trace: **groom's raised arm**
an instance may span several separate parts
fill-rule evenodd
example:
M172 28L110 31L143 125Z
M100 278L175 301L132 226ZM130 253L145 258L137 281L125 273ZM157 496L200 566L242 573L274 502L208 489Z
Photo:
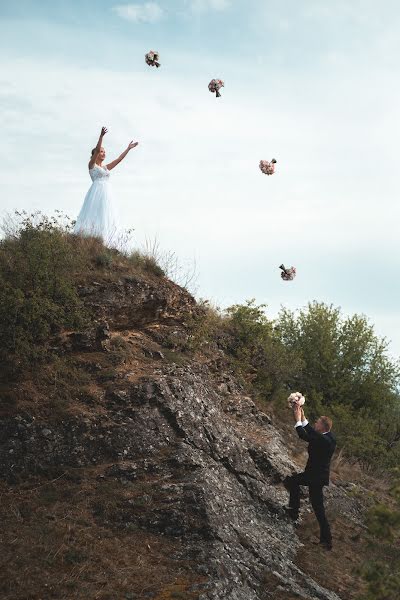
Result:
M305 427L310 427L307 420L304 415L303 409L301 409L301 411L299 415L295 414L295 418L298 416L300 417L297 420L295 425L296 431L300 438L306 441L310 441L310 438Z
M300 438L304 440L309 442L313 439L320 439L325 440L324 435L316 431L309 423L305 416L303 408L301 408L300 413L300 417L297 421L295 425L296 430Z
M294 417L296 422L295 425L296 431L300 438L308 442L310 439L304 427L309 423L305 418L304 413L302 408L298 406L294 406Z

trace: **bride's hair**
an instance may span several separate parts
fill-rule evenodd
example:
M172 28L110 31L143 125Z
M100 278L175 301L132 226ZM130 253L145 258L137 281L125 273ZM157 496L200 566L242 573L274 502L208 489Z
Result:
M91 156L93 156L96 150L96 148L93 148L91 151Z

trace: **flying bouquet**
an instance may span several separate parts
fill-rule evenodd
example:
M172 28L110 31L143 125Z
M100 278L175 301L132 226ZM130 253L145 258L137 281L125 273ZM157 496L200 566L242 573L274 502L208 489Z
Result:
M295 278L296 274L296 268L294 267L286 268L282 263L279 268L282 270L281 277L283 280L287 281L291 281Z
M299 406L303 406L305 402L305 397L300 393L302 392L295 392L290 394L288 398L288 402L289 408L293 409L295 405Z
M158 69L160 66L159 57L159 53L156 51L151 50L145 55L145 59L146 63L150 66L156 66Z
M276 159L273 158L271 161L264 160L260 160L259 167L263 174L270 175L274 174L275 170Z
M208 85L208 88L210 92L215 93L217 98L221 96L222 95L218 92L223 86L224 88L224 83L222 80L218 79L212 79Z

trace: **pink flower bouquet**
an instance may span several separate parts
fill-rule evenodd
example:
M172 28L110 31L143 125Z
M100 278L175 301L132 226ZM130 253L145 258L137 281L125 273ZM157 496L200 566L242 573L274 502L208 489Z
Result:
M300 393L302 392L295 392L290 394L288 398L288 402L289 408L293 409L294 405L303 406L305 402L305 397Z
M273 158L271 161L264 160L260 160L259 167L263 174L270 175L274 174L275 170L276 159Z
M145 55L145 59L146 63L150 66L156 66L156 69L160 67L159 57L159 53L156 51L151 50Z
M278 267L282 270L281 277L283 280L287 281L291 281L295 278L296 274L296 268L294 267L286 268L283 264Z
M215 93L217 98L221 96L222 95L218 92L223 86L224 88L224 83L222 80L218 79L212 79L208 85L208 88L210 92Z

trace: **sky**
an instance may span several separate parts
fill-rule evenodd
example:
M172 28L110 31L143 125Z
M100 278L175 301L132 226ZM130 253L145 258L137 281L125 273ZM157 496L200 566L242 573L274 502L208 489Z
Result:
M392 356L400 356L400 227L398 149L400 141L400 6L396 0L301 0L176 0L153 2L34 0L0 1L0 101L1 211L60 209L75 219L91 182L86 169L91 148L95 146L102 124L109 130L104 140L108 160L117 157L132 138L140 143L110 175L116 207L125 228L134 228L134 243L139 247L156 242L163 252L174 252L185 269L196 268L196 294L223 308L253 298L268 305L267 314L276 316L281 306L297 309L316 299L342 308L344 314L365 313L378 334L389 339ZM276 172L271 178L260 173L259 160L277 158ZM294 282L282 282L278 268L281 263L298 268ZM211 78L221 78L226 83L219 100L206 89ZM143 55L151 49L160 51L161 69L146 66Z

